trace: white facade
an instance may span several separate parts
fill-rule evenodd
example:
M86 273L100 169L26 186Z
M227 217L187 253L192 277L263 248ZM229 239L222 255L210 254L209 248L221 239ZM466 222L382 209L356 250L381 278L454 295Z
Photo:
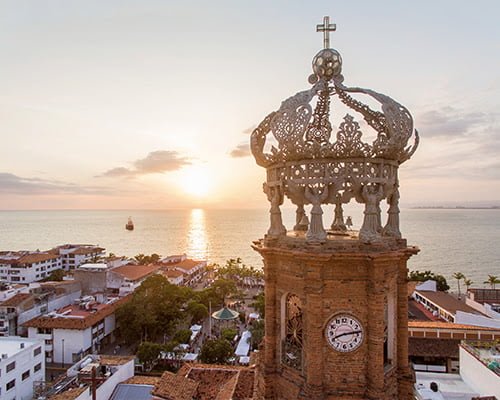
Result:
M0 338L0 398L3 400L31 400L33 396L33 383L37 381L41 381L45 380L45 368L44 345L43 341L35 340L31 340L19 337L10 337L6 338Z
M461 346L459 355L460 359L460 374L465 383L466 383L482 396L495 396L500 399L500 375L491 370L476 357ZM500 362L500 353L497 357Z
M25 335L27 331L22 325L24 323L38 316L61 308L73 303L75 299L79 298L81 295L81 290L76 290L63 295L61 295L56 297L48 295L43 301L36 301L32 302L32 307L28 309L23 309L16 306L3 306L0 302L0 336L6 336ZM40 284L31 284L30 288L37 285L40 286ZM35 299L35 294L31 296Z
M96 258L104 257L105 253L105 249L96 246L90 245L66 244L55 248L61 257L63 269L67 270L71 270L83 264L91 261Z
M105 316L94 324L85 328L60 327L48 328L43 328L32 326L28 326L28 338L42 340L45 342L45 354L47 362L51 362L65 364L71 364L76 362L86 355L99 351L103 341L110 341L116 326L114 311L110 314ZM58 315L53 319L61 319L70 322L78 317Z
M11 259L11 261L3 259L0 263L0 279L5 282L10 283L20 283L25 284L37 281L45 278L50 275L51 272L62 268L62 262L61 258L54 255L46 255L47 259L35 261L31 261L31 258L35 260L39 256L45 255L47 253L27 253Z

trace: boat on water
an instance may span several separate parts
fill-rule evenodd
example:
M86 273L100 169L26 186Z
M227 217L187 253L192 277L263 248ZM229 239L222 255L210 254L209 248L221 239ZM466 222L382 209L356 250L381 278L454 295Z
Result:
M127 222L125 226L126 229L129 230L134 230L134 225L132 221L131 217L129 217Z

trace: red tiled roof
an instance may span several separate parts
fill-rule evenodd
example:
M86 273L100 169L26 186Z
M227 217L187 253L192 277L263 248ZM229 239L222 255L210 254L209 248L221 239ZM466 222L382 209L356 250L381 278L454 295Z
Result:
M172 269L163 269L162 272L162 274L170 278L176 278L180 276L184 276L184 273L180 271Z
M255 374L254 367L244 367L221 365L197 364L185 364L178 372L177 374L195 381L198 385L196 398L208 400L227 400L231 399L248 400L253 398Z
M439 329L472 330L499 331L499 328L494 328L477 326L471 325L451 323L452 322L430 321L408 321L408 328L426 328Z
M160 380L156 385L152 393L155 395L167 400L192 400L196 393L198 384L193 380L183 376L169 372L164 372Z
M37 263L50 260L52 259L56 259L60 256L54 254L46 253L30 253L32 254L27 254L22 256L16 260L12 260L10 264L28 264Z
M96 312L82 312L82 318L55 317L53 318L46 316L37 317L26 322L22 325L26 327L49 328L68 329L83 330L88 328L99 322L101 320L115 312L116 308L120 305L130 300L132 295L128 295L110 304L105 305ZM60 311L65 310L63 309L59 310Z
M2 302L0 302L0 307L16 307L28 299L33 297L33 295L29 293L17 293L17 294L10 298Z
M187 271L188 271L197 267L202 263L205 263L205 261L195 260L190 259L186 259L182 261L181 262L169 264L170 269L171 268L181 268Z
M103 251L106 249L99 247L79 247L72 251L71 254L82 255L98 253L104 252Z
M454 314L458 311L461 311L481 315L478 311L469 306L464 302L459 300L450 294L446 292L438 291L429 291L417 290L416 292L427 299L450 313Z
M130 281L134 281L139 280L148 276L154 273L159 270L163 266L154 264L144 265L136 265L128 264L130 265L125 265L114 268L110 271L121 275Z

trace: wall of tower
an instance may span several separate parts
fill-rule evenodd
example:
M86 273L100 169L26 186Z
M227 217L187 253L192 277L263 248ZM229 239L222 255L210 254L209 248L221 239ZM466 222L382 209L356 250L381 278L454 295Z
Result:
M379 249L375 251L365 246L359 247L357 241L334 251L311 245L295 249L288 246L282 246L277 242L255 247L263 256L266 284L266 330L263 363L264 398L271 399L411 399L412 379L408 366L406 261L417 249L403 246L397 249ZM297 369L282 364L282 343L285 318L283 300L291 292L301 299L303 311L303 340L302 367ZM339 313L354 315L363 325L365 334L364 341L358 349L347 353L341 353L332 349L325 338L325 327L330 318ZM388 324L392 326L391 363L384 365L384 341ZM390 297L395 302L389 319L393 318L392 325L386 321L386 308Z

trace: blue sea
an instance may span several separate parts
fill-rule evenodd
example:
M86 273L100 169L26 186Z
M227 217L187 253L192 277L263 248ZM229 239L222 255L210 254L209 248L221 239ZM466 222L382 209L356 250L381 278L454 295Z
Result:
M260 257L250 246L253 240L263 237L268 227L269 215L266 210L213 210L193 209L187 210L140 211L136 210L34 211L0 211L0 250L45 250L57 245L67 243L80 243L97 244L118 255L134 256L139 253L167 255L185 253L192 257L206 259L210 262L222 264L229 258L241 257L245 264L261 268L262 264ZM451 277L454 272L463 272L478 287L483 287L488 274L500 275L500 210L446 209L401 209L401 231L409 244L418 246L421 250L419 254L411 258L409 266L412 270L431 270L446 276L454 289L456 283ZM294 209L284 209L283 214L285 225L290 229L294 223ZM125 224L131 215L136 228L132 231L125 230ZM354 229L359 229L361 217L354 217ZM329 214L325 209L325 226Z

